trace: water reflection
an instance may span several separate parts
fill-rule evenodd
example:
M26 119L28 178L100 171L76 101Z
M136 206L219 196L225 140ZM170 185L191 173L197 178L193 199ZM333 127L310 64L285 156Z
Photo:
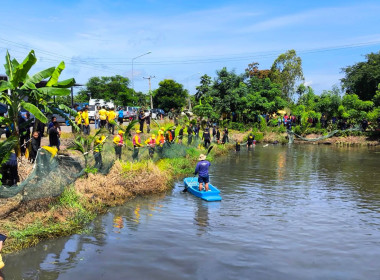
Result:
M95 220L90 228L90 233L48 241L30 249L6 257L6 279L203 279L252 279L252 275L260 279L303 279L305 275L313 275L317 279L379 279L380 269L376 261L380 258L378 247L380 238L380 186L378 166L379 154L369 149L356 149L310 145L300 146L270 146L257 146L250 152L243 148L238 156L234 153L212 165L211 182L221 190L223 199L220 203L207 203L189 194L184 194L176 187L171 193L134 199L123 206L111 209L109 213Z
M203 202L202 200L198 199L196 201L196 205L195 218L194 216L195 223L197 226L197 235L200 236L207 232L207 228L209 225L209 214L207 202Z

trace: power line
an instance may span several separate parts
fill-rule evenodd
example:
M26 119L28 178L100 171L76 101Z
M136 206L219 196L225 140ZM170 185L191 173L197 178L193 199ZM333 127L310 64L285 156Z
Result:
M233 62L244 61L250 59L260 59L279 56L277 55L285 50L272 50L274 51L248 53L242 54L232 54L219 56L211 55L207 57L195 57L191 59L173 60L173 58L164 59L164 57L159 60L145 61L136 62L135 65L146 66L146 65L153 66L197 64L219 63L226 62ZM81 67L112 72L113 69L116 72L123 72L124 70L108 67L109 66L127 66L132 64L128 57L128 61L122 61L127 59L125 58L115 61L109 60L106 58L96 58L79 59L62 55L52 52L43 50L38 48L33 48L43 54L58 59L67 59L69 60L68 64L81 65ZM345 49L354 48L380 44L380 41L369 41L365 42L317 48L307 49L297 51L298 54L306 54L333 51ZM31 47L27 45L2 38L0 40L16 47L29 50ZM41 56L40 57L46 60L59 61ZM106 70L107 66L110 70Z

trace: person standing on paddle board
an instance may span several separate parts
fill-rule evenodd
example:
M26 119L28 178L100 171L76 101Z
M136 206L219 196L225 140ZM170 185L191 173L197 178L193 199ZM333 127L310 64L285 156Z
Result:
M199 191L201 191L203 187L203 183L205 183L205 191L207 192L209 188L208 189L209 177L209 168L211 165L211 163L210 162L206 160L206 156L207 155L201 154L198 159L199 161L196 166L195 173L194 172L195 175L199 174L198 178L199 186Z

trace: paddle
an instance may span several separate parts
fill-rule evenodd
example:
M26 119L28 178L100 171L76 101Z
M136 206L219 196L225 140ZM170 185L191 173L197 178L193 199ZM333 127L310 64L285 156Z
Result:
M210 146L208 149L206 156L208 156L210 152L213 148L215 146ZM187 192L187 186L185 186L184 190L181 192Z

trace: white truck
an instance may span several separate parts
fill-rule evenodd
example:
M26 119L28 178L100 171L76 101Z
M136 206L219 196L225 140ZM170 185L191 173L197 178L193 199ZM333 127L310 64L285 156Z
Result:
M89 102L89 108L88 112L89 114L89 118L90 122L93 121L95 121L95 113L97 110L97 106L101 107L105 106L107 108L115 108L114 102L113 101L107 102L105 100L101 99L90 99Z

